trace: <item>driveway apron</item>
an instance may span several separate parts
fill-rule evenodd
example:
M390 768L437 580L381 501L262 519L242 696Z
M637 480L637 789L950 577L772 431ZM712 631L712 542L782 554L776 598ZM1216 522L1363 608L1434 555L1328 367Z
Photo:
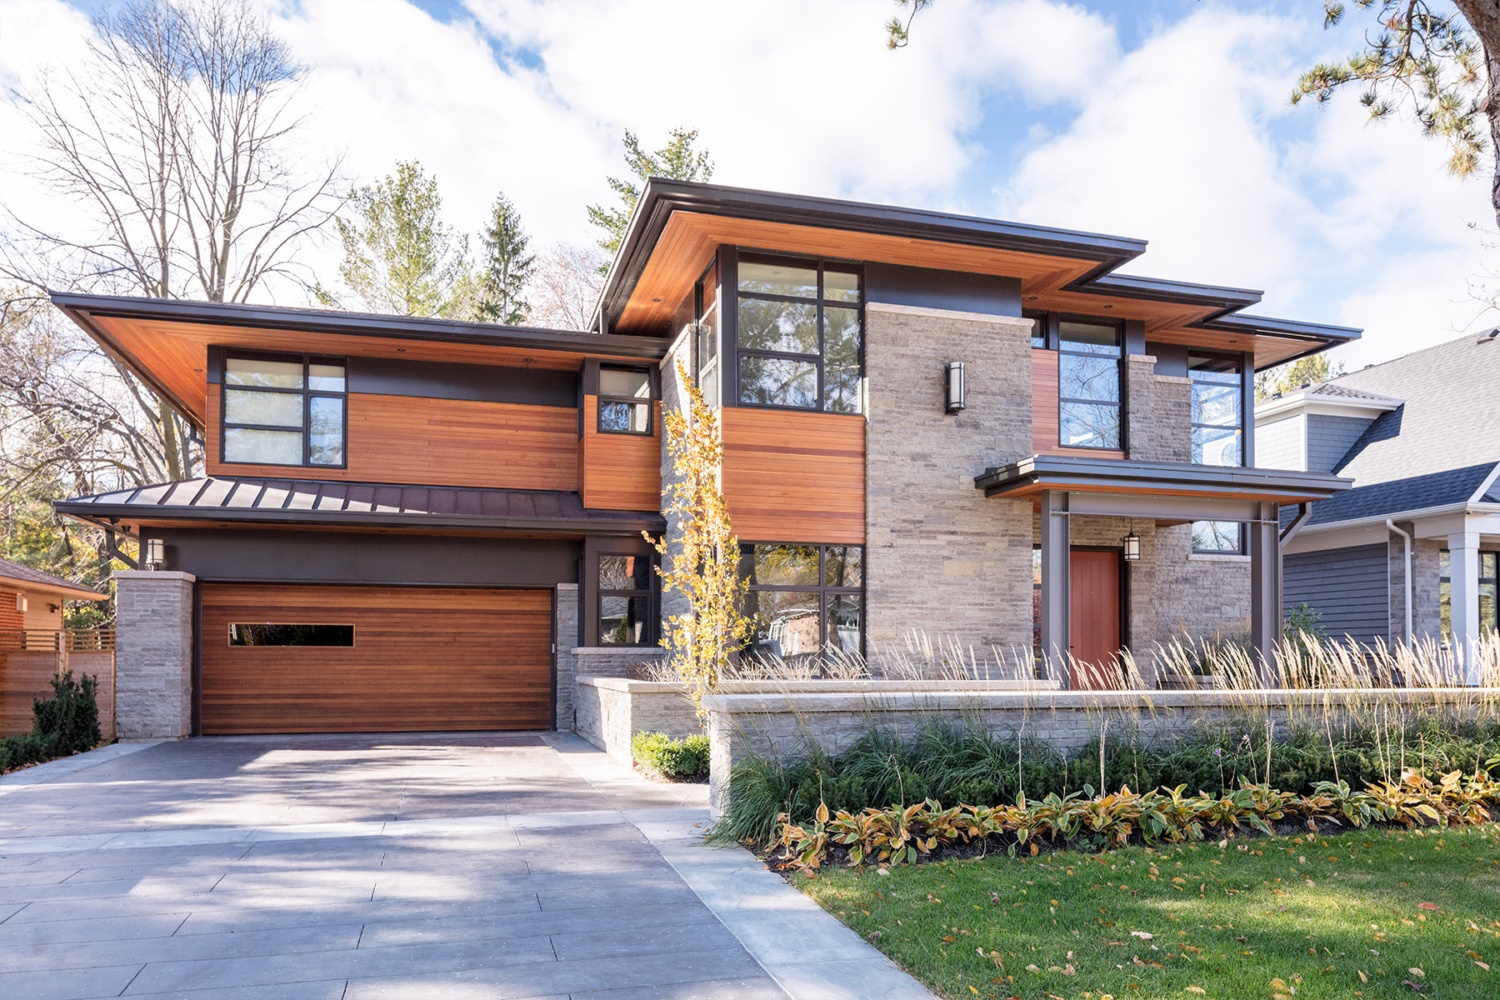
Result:
M703 786L650 784L630 777L588 780L567 756L590 752L570 736L440 735L215 738L152 745L25 783L0 784L0 996L12 1000L71 1000L117 996L190 1000L545 997L654 998L786 998L786 994L662 855L684 849L705 815Z

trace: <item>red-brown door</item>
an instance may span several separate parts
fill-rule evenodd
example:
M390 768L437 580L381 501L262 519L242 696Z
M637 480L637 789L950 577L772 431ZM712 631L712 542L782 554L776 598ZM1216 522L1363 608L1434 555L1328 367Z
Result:
M1121 623L1121 553L1116 550L1073 549L1070 554L1070 652L1075 661L1070 682L1073 690L1117 689L1123 687L1123 677L1118 657L1122 644Z

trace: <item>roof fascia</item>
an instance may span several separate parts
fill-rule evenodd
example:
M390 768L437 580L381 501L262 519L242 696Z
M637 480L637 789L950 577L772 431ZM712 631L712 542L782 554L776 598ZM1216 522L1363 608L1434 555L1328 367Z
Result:
M1299 389L1294 392L1260 402L1256 405L1254 416L1257 421L1299 414L1346 416L1366 416L1375 417L1399 408L1403 402L1392 398L1387 402L1368 400L1359 400L1343 397L1321 396L1309 389Z
M202 422L193 416L191 406L158 379L147 366L116 342L110 334L94 323L90 313L72 305L64 304L58 301L59 293L48 292L54 304L97 343L106 354L122 365L193 427L203 430Z
M50 300L77 322L81 315L227 325L317 333L548 350L589 355L617 355L654 360L661 358L664 346L650 338L600 335L583 331L564 331L463 322L434 318L336 312L241 304L106 296L50 291ZM93 334L99 329L91 324L87 327Z
M610 268L594 314L596 323L612 324L621 313L672 213L679 211L962 244L1099 261L1084 281L1114 270L1145 251L1145 240L1022 224L949 213L740 188L651 178L646 182L620 248Z

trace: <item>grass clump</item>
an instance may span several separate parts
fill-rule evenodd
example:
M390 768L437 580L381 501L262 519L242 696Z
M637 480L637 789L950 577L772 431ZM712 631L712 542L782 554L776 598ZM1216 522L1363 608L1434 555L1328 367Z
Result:
M681 739L674 739L661 732L639 732L632 737L631 746L633 759L642 767L663 777L678 779L695 779L707 777L709 769L709 739L702 735L694 735Z
M1231 998L1280 996L1302 1000L1427 996L1474 1000L1500 994L1500 915L1500 827L1489 824L1465 828L1361 831L1332 836L1314 834L1152 848L1133 847L1098 855L1065 852L1015 859L1003 856L883 869L838 869L790 876L795 884L942 997L1034 998L1133 997Z

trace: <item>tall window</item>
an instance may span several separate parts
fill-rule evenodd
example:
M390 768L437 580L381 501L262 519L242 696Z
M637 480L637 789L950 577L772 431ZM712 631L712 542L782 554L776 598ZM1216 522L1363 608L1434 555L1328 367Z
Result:
M697 383L708 405L712 407L719 405L720 366L719 353L718 267L716 261L698 283L696 291L697 305L697 330L696 373Z
M1479 577L1478 581L1480 630L1482 635L1500 630L1500 554L1493 552L1480 552L1479 557ZM1452 634L1451 621L1452 611L1450 550L1443 549L1440 554L1440 627L1442 636L1447 640Z
M651 642L652 598L651 586L652 576L650 556L640 555L604 554L598 556L598 613L599 631L597 642L601 645L646 645Z
M863 652L863 548L854 546L760 544L742 546L741 572L750 582L746 613L756 624L750 654L788 659L817 656L827 650L850 654Z
M599 374L598 427L600 432L650 435L652 431L651 418L652 406L651 377L648 371L601 366Z
M1118 326L1068 321L1059 322L1059 445L1069 447L1114 450L1121 448L1121 390L1120 363L1122 349Z
M1192 398L1191 411L1192 461L1198 464L1221 466L1238 466L1243 464L1243 404L1240 362L1239 358L1189 355L1189 368Z
M275 465L341 467L346 466L346 390L345 369L342 361L310 358L268 358L227 356L223 373L223 462Z
M860 273L851 267L746 256L738 264L737 336L739 401L744 404L787 407L845 413L860 413L862 320Z

